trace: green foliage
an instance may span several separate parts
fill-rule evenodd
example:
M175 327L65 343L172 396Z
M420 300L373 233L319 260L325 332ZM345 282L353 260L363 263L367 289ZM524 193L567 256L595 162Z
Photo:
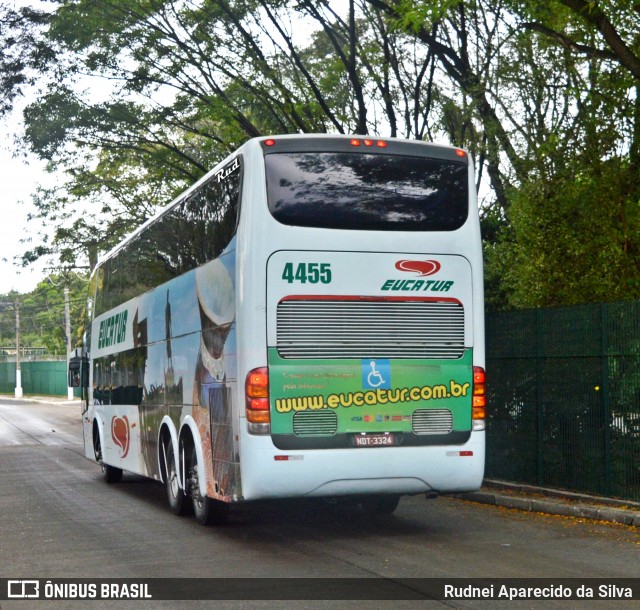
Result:
M2 3L0 7L0 39L3 49L0 58L0 116L11 111L16 100L37 81L38 74L55 60L55 52L49 43L42 36L42 32L46 27L49 17L48 13L28 7L15 8L15 3Z
M514 196L510 217L512 238L497 246L497 252L504 257L500 263L502 275L510 293L509 302L511 306L522 307L614 301L640 297L640 191L637 184L637 169L619 158L589 163L577 163L550 179L533 180L522 186Z
M463 0L400 0L396 3L396 10L400 16L399 25L404 29L412 31L417 31L422 28L428 28L440 22L447 14L452 9L459 5L464 4Z
M481 230L483 243L485 302L486 308L491 311L497 311L511 307L510 290L505 279L507 273L510 268L510 259L512 254L513 242L511 226L499 208L495 205L482 209L481 214Z
M431 106L426 100L431 83L416 77L428 53L417 49L408 37L393 31L386 15L362 2L359 17L352 22L325 3L285 0L201 0L189 3L103 0L58 0L49 14L42 38L58 59L41 72L42 95L25 110L25 142L31 151L50 162L51 171L67 172L68 182L37 192L35 220L48 229L22 257L25 265L42 256L56 256L63 269L93 266L99 251L105 251L247 139L265 133L375 131L390 124L392 133L423 135ZM301 44L295 41L295 28L304 20L311 34ZM404 104L404 127L398 127L396 104ZM90 93L83 91L89 82L94 83Z
M67 347L66 340L64 287L69 288L69 305L71 325L71 338L72 348L81 345L85 322L87 291L87 278L76 274L69 274L63 277L55 275L42 282L29 294L19 294L15 292L0 296L0 346L16 346L16 309L19 308L20 326L20 343L22 347L45 347L50 355L65 356Z
M521 20L512 62L505 62L503 76L514 85L514 103L519 95L526 119L518 123L528 143L527 178L510 190L509 229L486 247L489 293L502 303L495 308L541 306L639 298L640 268L638 257L639 235L637 174L639 121L636 77L620 58L621 46L612 45L586 16L571 7L576 3L559 1L545 4L518 0L509 3ZM638 55L637 18L626 2L598 2L603 16Z
M528 0L351 0L344 2L301 0L130 0L54 0L46 11L0 9L0 38L7 52L0 64L0 88L7 109L37 74L41 96L25 110L25 144L58 171L66 172L67 182L36 193L34 220L47 229L22 257L25 264L44 256L56 256L61 269L93 267L99 251L105 251L249 137L269 133L309 132L370 133L449 142L471 151L480 180L488 301L491 308L564 303L636 295L640 277L637 255L637 194L632 180L640 161L640 43L636 9L622 0L555 0L545 3Z

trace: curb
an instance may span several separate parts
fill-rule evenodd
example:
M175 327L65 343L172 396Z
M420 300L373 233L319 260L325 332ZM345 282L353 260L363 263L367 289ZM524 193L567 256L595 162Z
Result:
M640 511L577 503L563 502L551 499L541 499L524 496L515 496L485 491L457 494L458 498L474 502L521 510L528 512L536 512L555 515L576 517L622 524L629 526L640 527Z
M73 400L69 400L65 397L50 396L42 396L38 395L32 396L25 396L18 398L8 395L0 395L0 399L8 401L36 403L54 405L79 405L82 401L78 398Z

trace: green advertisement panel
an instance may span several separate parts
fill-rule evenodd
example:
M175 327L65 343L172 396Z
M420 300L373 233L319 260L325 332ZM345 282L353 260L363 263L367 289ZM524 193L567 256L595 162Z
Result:
M467 438L472 424L472 350L465 350L462 358L454 360L394 359L282 359L275 348L269 348L269 375L271 406L271 430L277 446L285 447L324 446L353 446L353 435L394 433L388 440L388 444L421 444L451 442L456 438ZM287 441L286 437L308 439L308 443ZM321 442L322 437L334 439L327 444ZM377 442L387 444L381 437Z

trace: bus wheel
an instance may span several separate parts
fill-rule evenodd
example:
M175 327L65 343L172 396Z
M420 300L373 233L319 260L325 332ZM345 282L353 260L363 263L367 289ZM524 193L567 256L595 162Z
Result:
M103 460L100 439L99 434L94 430L94 452L95 458L101 466L103 479L109 484L121 482L123 474L122 469L105 464Z
M115 467L103 463L101 464L102 470L102 475L104 479L108 484L117 483L121 481L123 474L123 470L119 468Z
M174 514L180 516L187 513L189 504L186 495L179 487L178 470L177 462L171 439L162 444L164 454L165 474L166 489L168 502L171 510Z
M197 521L203 525L223 525L227 522L229 515L229 504L206 496L203 497L200 491L197 464L197 456L195 446L192 450L189 475L190 489L194 513Z
M400 496L396 495L380 495L378 496L370 496L362 498L360 502L363 511L369 513L390 515L395 511L399 503Z

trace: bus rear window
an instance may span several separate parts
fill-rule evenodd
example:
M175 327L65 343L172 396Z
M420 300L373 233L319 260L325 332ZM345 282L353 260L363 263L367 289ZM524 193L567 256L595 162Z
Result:
M468 215L468 168L466 163L425 157L358 153L305 152L266 154L265 158L268 204L271 213L278 222L289 225L325 228L367 230L429 231L451 231L462 227Z

